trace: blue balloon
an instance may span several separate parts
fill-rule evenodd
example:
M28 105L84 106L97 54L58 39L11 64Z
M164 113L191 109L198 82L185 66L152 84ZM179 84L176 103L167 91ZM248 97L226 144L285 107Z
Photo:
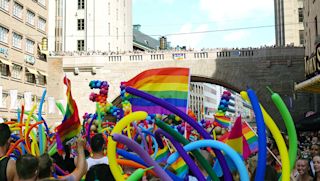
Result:
M237 168L240 175L240 180L247 181L251 180L249 178L249 176L246 167L242 159L238 153L228 145L223 143L219 141L211 140L202 140L198 141L192 142L184 146L185 151L187 152L204 147L210 147L215 148L221 150L230 157ZM174 163L178 158L180 153L176 152L174 154L170 155L168 159L167 158L167 163L170 164Z
M267 146L266 141L266 130L264 121L261 109L259 103L258 99L254 91L250 89L248 89L247 92L253 109L256 116L256 120L258 136L258 156L257 167L256 171L255 180L261 180L261 178L265 178L266 162L266 158L267 154L266 149Z

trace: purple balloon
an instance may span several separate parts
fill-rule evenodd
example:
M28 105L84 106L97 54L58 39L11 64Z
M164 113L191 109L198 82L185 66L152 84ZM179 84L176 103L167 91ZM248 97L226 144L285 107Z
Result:
M196 129L201 136L205 139L212 139L212 137L196 122L185 113L180 110L179 109L163 100L151 95L139 90L135 89L131 87L126 87L126 92L145 99L151 102L161 106L166 109L170 111L178 116L183 120L184 120L195 129ZM218 159L224 174L224 180L228 181L232 181L233 179L223 154L222 154L220 150L214 149L213 149Z
M134 128L135 128L140 136L145 147L145 150L148 150L148 145L145 138L140 129L140 127L139 129L135 122L134 122L132 123Z
M196 178L201 181L206 181L205 177L203 175L195 163L190 157L184 149L180 144L180 143L175 140L171 135L161 129L157 129L155 132L155 136L159 146L162 149L164 147L162 143L161 135L162 135L169 139L172 144L173 144L177 151L189 167L189 168L193 173Z
M154 161L144 149L140 147L140 145L123 135L117 134L113 134L112 137L114 141L119 142L125 145L130 149L137 153L145 162L149 167L154 166L153 170L157 173L158 177L162 180L170 181L172 180L164 170L160 167L156 161Z

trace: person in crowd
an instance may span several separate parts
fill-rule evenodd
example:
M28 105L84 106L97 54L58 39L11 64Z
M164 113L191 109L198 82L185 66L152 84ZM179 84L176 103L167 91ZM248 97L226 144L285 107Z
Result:
M19 157L16 162L16 171L20 181L35 181L38 179L39 169L38 170L39 161L36 157L30 154L26 154Z
M58 165L61 169L68 172L68 173L72 173L75 169L76 168L75 164L74 159L75 158L71 157L71 150L70 145L64 145L64 153L61 155L57 153L52 156L54 163Z
M308 160L301 158L296 161L296 168L298 172L298 176L296 177L296 181L311 181L314 179L310 176L309 171L309 167Z
M62 180L71 181L77 181L81 179L86 173L87 169L87 164L85 158L84 148L86 143L84 139L80 138L78 138L77 143L77 150L78 154L76 168L72 173L62 178ZM39 159L39 180L46 179L51 176L52 176L53 167L52 163L53 163L51 159L47 153L45 154L47 155L42 155Z
M101 181L106 180L111 181L115 181L115 180L111 172L109 165L105 164L98 164L93 166L89 169L89 170L86 175L85 181L94 181L99 180Z
M318 155L319 155L319 145L317 144L313 144L311 147L310 154L311 152L311 158L313 158ZM310 160L309 164L311 169L312 176L314 177L315 175L315 171L314 167L313 160Z
M104 155L105 141L103 135L100 133L95 135L91 138L91 142L90 144L92 151L92 157L87 158L88 170L93 166L99 164L107 164L108 166L108 158Z
M0 180L3 181L8 181L17 180L18 178L15 167L16 167L16 162L8 157L6 157L6 153L8 152L10 144L10 138L11 132L8 125L3 123L1 123L0 126Z
M267 163L266 168L264 181L274 181L278 180L277 172L274 167L275 166L274 159L271 153L269 151L267 154ZM256 167L252 175L251 180L254 180L256 171Z
M320 181L320 156L318 155L317 155L313 157L313 161L314 167L315 172L314 181Z

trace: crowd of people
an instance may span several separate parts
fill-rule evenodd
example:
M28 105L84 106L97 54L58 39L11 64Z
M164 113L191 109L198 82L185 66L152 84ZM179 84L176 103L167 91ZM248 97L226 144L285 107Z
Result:
M7 181L22 180L22 181L45 180L60 180L73 181L82 179L95 181L98 180L115 180L109 167L108 159L105 153L106 143L106 138L100 133L94 135L90 141L90 148L86 147L86 141L80 137L77 141L76 144L72 149L70 145L64 145L64 151L61 155L57 153L51 156L46 153L38 157L29 154L21 155L14 159L6 156L6 154L9 149L11 142L11 132L7 124L1 123L0 126L0 180ZM298 136L299 140L298 153L295 166L291 173L291 181L320 181L320 146L319 141L320 131L318 132L301 132ZM265 178L264 180L278 180L281 175L281 169L279 152L274 141L268 138L268 146L270 149L267 156L267 164ZM250 157L246 162L247 168L252 180L254 179L257 159L257 155ZM123 168L124 173L131 174L134 170L124 167ZM58 168L67 173L67 176L57 170ZM235 172L233 180L237 180L237 175ZM148 180L152 180L157 179L149 177ZM191 175L188 179L195 179ZM71 151L76 149L76 154ZM146 180L147 176L143 178ZM210 159L214 159L207 156Z
M307 132L298 132L298 151L295 166L291 173L291 181L320 181L320 144L319 140L320 132L305 131ZM275 157L269 157L270 153L268 155L268 165L272 165L269 169L274 170L270 172L277 172L277 179L281 174L281 166L277 159L280 160L280 155L275 142L271 140L269 143L270 150ZM286 139L287 144L288 146L288 139Z
M91 155L86 150L86 141L80 137L76 143L76 157L72 158L70 151L66 145L65 152L61 155L57 153L51 157L46 153L38 157L36 157L30 154L26 154L19 156L16 160L6 156L6 154L9 149L11 142L11 132L8 125L1 123L0 126L0 181L13 181L18 180L22 181L49 180L55 180L76 181L81 180L85 175L85 180L92 181L101 180L115 180L110 170L108 163L108 159L104 154L104 150L106 142L102 134L97 134L91 138L91 144L90 146L92 150ZM55 168L58 168L54 165L69 173L67 176L58 176Z

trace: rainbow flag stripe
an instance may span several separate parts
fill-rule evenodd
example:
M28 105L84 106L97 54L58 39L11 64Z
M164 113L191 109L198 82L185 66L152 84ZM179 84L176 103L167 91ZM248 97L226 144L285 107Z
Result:
M242 131L245 138L246 139L249 146L250 150L251 153L255 153L258 152L258 138L257 136L251 129L247 124L245 121L242 125Z
M152 69L142 72L130 80L121 84L124 86L129 86L134 88L145 92L162 99L166 101L184 112L187 112L189 90L190 72L189 68L181 68L174 67L170 68L164 68ZM132 111L145 111L151 114L170 114L172 113L159 106L141 98L134 96L128 95L129 100L132 105Z
M225 116L221 116L215 115L215 122L219 124L217 125L220 125L220 127L228 128L229 127L231 122L229 117Z
M67 94L67 104L65 113L64 118L62 122L57 128L57 135L61 141L62 142L68 139L70 139L76 136L80 133L81 127L78 111L78 109L75 101L72 97L71 90L71 81L65 77L64 78L64 83L67 87L66 96ZM60 141L57 140L57 143L61 145Z
M171 163L171 167L175 170L177 176L182 178L186 177L186 176L188 173L188 169L189 169L187 165L182 158L183 157L179 157L172 165Z
M156 153L155 160L158 162L162 162L166 161L170 154L170 152L167 146L166 146L162 149L158 150L157 155Z

